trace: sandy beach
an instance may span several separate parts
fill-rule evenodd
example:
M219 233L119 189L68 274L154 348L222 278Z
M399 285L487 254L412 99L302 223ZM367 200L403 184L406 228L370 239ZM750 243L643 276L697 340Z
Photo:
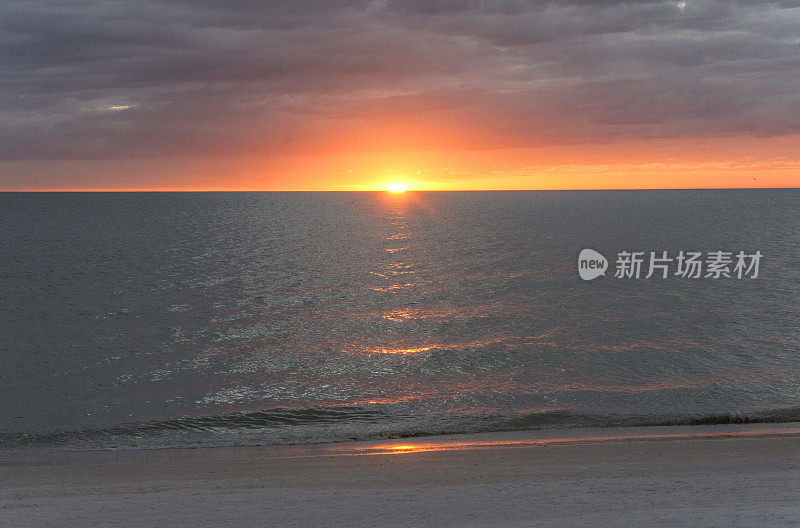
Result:
M790 526L800 522L800 436L794 427L718 426L703 428L651 428L633 431L585 430L579 433L502 433L300 447L277 447L0 454L0 525L12 527L81 526L442 526L664 526Z

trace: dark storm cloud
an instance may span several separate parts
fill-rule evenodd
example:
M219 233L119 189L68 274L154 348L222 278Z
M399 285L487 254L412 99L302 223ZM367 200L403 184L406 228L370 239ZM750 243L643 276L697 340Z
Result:
M719 136L745 134L763 136L800 133L800 2L734 1L440 1L350 1L270 2L240 0L228 2L6 2L0 5L0 157L7 159L84 158L181 154L255 153L316 146L384 119L425 119L425 114L458 129L467 129L486 146L529 145L557 142L598 142L623 137Z

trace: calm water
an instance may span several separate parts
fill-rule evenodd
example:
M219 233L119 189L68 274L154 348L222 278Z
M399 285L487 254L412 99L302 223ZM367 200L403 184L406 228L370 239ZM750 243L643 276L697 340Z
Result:
M393 197L384 193L0 194L0 447L63 446L68 448L141 447L307 443L441 433L564 427L800 420L800 191L713 191L413 193ZM584 247L597 249L613 260L619 251L761 251L764 255L758 280L615 279L612 274L589 283L578 278L576 258Z

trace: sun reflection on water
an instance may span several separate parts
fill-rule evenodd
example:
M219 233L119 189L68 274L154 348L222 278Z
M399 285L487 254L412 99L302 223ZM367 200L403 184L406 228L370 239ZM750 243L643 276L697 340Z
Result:
M388 232L384 238L386 244L384 248L385 258L379 261L376 268L368 273L384 279L386 283L369 287L374 291L381 293L394 293L404 290L409 290L421 285L415 264L403 257L409 249L409 245L399 245L398 241L410 239L407 231L409 227L406 210L410 204L404 200L389 202L388 220Z

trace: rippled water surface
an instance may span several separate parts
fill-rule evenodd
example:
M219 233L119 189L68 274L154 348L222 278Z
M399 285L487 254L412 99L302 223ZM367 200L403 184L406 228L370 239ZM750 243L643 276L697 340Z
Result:
M628 192L382 193L0 194L0 446L62 445L70 448L303 443L454 432L588 426L713 423L731 421L797 421L800 417L800 200L799 191L638 191ZM587 246L614 258L619 251L760 251L765 254L757 280L615 279L612 274L589 283L579 279L576 255Z

